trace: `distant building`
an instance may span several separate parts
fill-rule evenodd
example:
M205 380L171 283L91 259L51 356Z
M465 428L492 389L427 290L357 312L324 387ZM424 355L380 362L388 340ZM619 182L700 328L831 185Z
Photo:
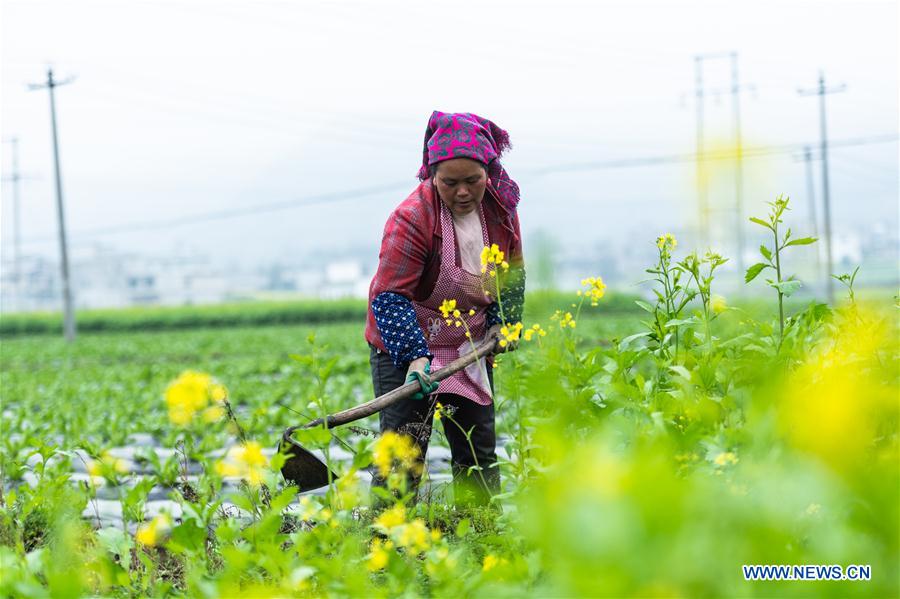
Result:
M242 276L235 272L227 276L222 270L213 267L205 257L153 257L96 247L73 253L70 267L73 295L76 308L109 308L139 305L178 305L221 302L255 293L261 286L261 278ZM25 257L22 262L21 276L17 280L11 264L4 264L0 286L0 306L3 312L24 311L52 311L61 309L61 279L58 264L40 257Z
M377 263L375 248L350 248L340 253L320 251L304 256L244 269L214 263L208 256L186 253L164 256L149 256L96 246L77 250L71 258L73 292L76 308L107 308L146 305L191 305L264 298L320 297L324 298L365 297ZM608 285L652 297L651 284L637 284L650 277L645 271L658 260L655 238L659 231L631 230L628 243L614 243L596 239L566 246L545 243L554 250L542 252L539 246L529 255L529 289L541 287L540 269L552 271L551 281L560 289L576 289L584 277L602 276ZM878 224L865 232L839 228L834 235L832 249L835 273L849 272L861 264L858 285L897 285L898 235L892 228ZM40 256L23 256L20 273L16 273L10 261L4 261L0 270L0 310L4 313L23 311L57 311L61 309L61 283L58 263ZM804 290L812 291L824 289L824 241L810 246L790 247L789 270L804 282ZM717 273L716 286L719 293L766 293L764 284L746 286L732 259ZM759 261L757 246L771 241L759 235L747 238L744 266ZM679 242L675 255L676 261L697 247L687 231L673 231ZM733 258L727 249L722 254Z

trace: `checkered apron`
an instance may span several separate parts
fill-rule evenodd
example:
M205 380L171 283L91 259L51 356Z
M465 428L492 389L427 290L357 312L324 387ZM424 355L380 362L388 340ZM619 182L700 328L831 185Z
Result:
M456 264L456 235L450 210L441 202L442 253L440 270L432 295L423 302L414 302L414 308L419 323L425 333L429 349L433 354L432 371L439 369L461 356L472 351L472 342L477 347L486 334L486 311L492 300L485 292L489 287L482 275L469 273ZM489 365L482 359L441 382L436 393L453 393L467 398L483 406L493 402L486 369ZM465 336L466 328L447 324L439 309L444 299L449 300L455 299L463 321L467 324L472 337L471 341ZM490 245L483 212L479 207L484 246ZM474 309L474 315L469 315L469 309Z

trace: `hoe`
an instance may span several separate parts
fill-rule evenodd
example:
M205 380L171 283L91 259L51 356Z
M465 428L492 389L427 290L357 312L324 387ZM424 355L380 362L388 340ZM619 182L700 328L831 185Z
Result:
M288 458L280 470L286 481L298 487L300 492L312 490L328 485L330 480L338 478L327 466L312 453L301 446L292 436L293 431L324 426L329 429L367 417L397 402L409 398L420 389L418 382L411 382L382 395L370 401L323 418L319 418L301 426L293 426L286 429L279 444L279 451L283 452ZM489 337L474 350L464 355L431 374L431 380L437 382L441 381L493 352L498 342L497 337Z

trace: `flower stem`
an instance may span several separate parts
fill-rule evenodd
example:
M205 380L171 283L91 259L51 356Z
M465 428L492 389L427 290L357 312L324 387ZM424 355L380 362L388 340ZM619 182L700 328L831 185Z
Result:
M480 478L486 492L490 492L486 481L482 473L482 469L478 462L478 460L475 453L474 446L471 441L471 432L466 432L464 428L450 415L445 416L449 420L462 432L466 439L470 449L475 466Z
M773 228L775 247L776 269L777 281L779 284L782 282L780 264L780 247L778 242L777 221ZM780 288L777 289L778 295L780 333L779 350L784 337L784 322L783 299L783 294Z

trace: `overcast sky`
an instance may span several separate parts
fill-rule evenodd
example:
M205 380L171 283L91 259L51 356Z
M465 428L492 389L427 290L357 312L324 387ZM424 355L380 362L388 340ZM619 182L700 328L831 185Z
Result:
M761 1L665 2L416 2L8 0L2 1L2 137L18 137L23 176L21 221L25 252L56 256L52 155L47 91L26 91L26 84L43 82L49 64L59 79L76 78L56 91L67 224L74 244L96 243L160 255L197 250L218 260L265 261L354 246L377 248L386 215L415 186L425 124L432 110L477 112L509 130L514 147L504 163L523 188L521 216L526 237L542 228L574 248L650 241L661 230L686 231L696 222L695 165L689 160L639 166L539 173L539 169L588 162L690 154L695 151L694 54L736 51L739 55L742 127L745 146L776 146L819 142L818 98L798 96L797 89L814 87L821 68L830 85L846 84L846 91L828 96L828 126L831 139L875 142L833 149L831 178L836 230L873 224L896 232L898 215L898 2ZM806 192L803 163L790 153L778 153L745 161L746 212L757 213L780 192L796 198L796 219L804 219ZM712 58L703 65L707 96L705 128L707 145L726 148L733 140L729 60ZM711 192L721 225L727 224L734 195L730 166L718 162ZM11 248L11 186L2 185L3 253ZM338 194L316 205L264 211L258 207L302 201L325 194ZM193 217L237 210L242 216L214 220ZM9 176L11 144L3 143L3 176Z

